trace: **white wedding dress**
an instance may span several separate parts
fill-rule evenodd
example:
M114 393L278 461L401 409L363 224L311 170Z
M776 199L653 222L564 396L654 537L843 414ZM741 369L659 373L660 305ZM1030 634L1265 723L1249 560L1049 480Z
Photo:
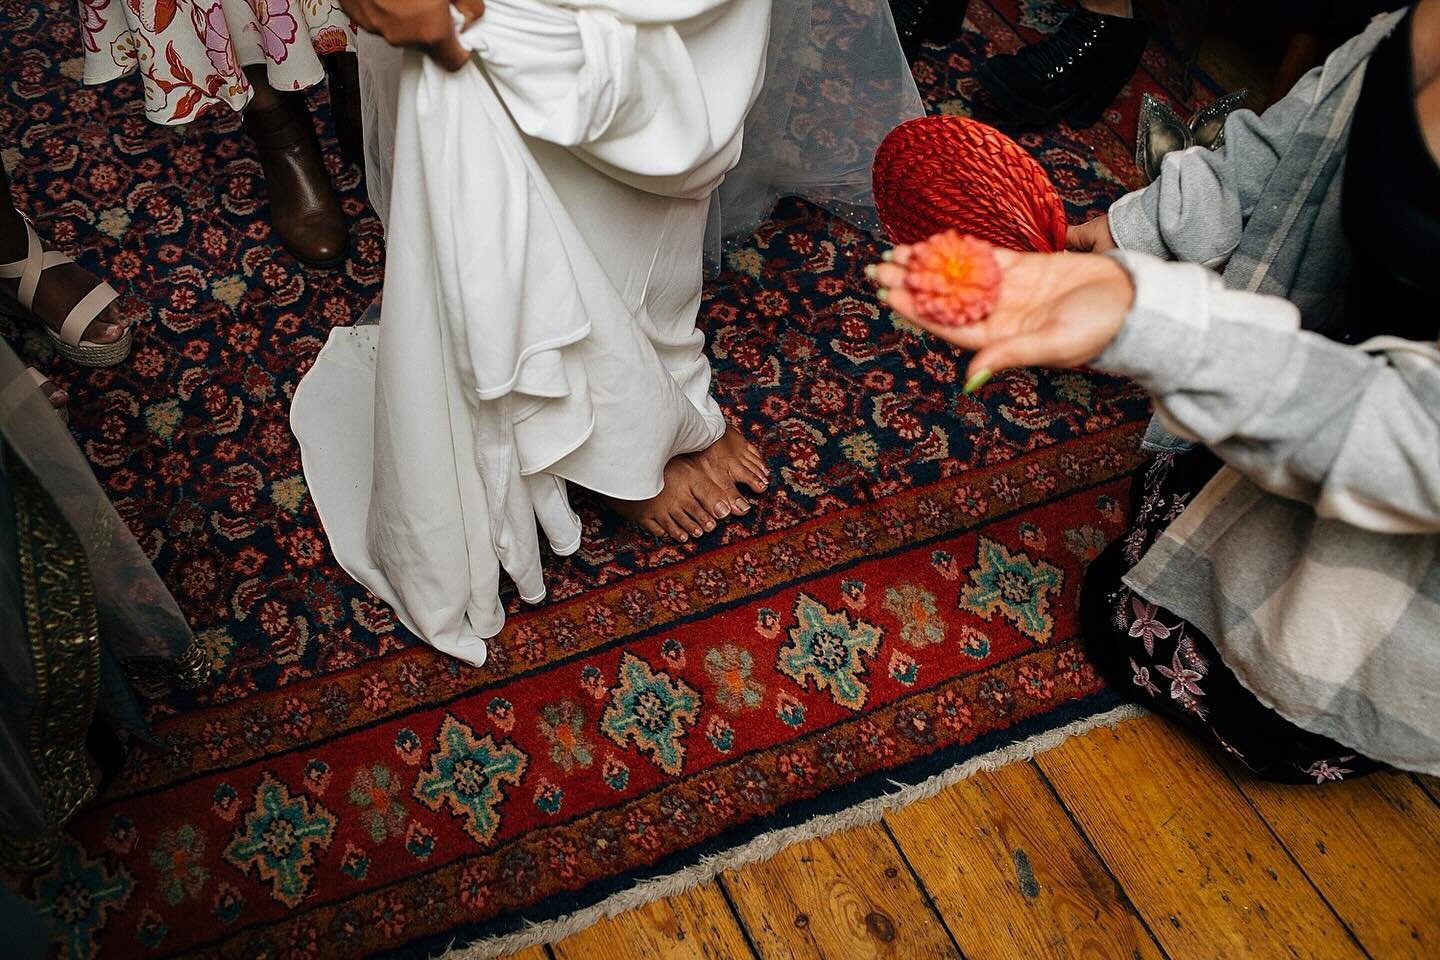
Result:
M438 649L477 665L505 621L499 590L502 569L528 603L544 598L540 536L561 556L578 548L583 530L567 499L567 481L622 500L658 495L668 459L715 443L726 421L709 392L710 370L697 317L712 195L760 123L783 125L796 80L785 46L812 44L809 0L491 0L462 39L477 55L459 73L448 74L423 57L362 37L369 185L387 229L387 269L380 324L336 329L294 396L291 422L302 447L305 476L335 555L347 572L394 608L404 625ZM784 130L767 132L727 190L726 225L752 229L780 192L804 192L852 216L868 204L869 143L819 178L801 146L786 146ZM876 0L856 34L874 37L888 84L864 126L881 131L920 111L884 0Z

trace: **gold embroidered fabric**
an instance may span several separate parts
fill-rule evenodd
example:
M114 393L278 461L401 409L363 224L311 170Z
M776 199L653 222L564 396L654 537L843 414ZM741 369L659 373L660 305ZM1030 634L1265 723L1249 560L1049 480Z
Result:
M34 702L30 726L30 756L42 785L47 831L31 838L0 834L0 861L6 868L26 872L42 869L57 854L62 824L95 795L96 783L85 748L86 734L93 719L100 686L100 648L95 600L85 549L29 470L9 457L5 466L12 480L25 625L33 671Z

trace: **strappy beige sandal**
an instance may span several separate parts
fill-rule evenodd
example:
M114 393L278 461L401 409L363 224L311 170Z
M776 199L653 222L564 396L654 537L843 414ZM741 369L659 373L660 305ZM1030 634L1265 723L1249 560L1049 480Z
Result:
M100 343L84 339L84 334L90 325L119 295L107 282L100 281L71 309L58 333L36 316L33 309L34 297L44 271L61 264L74 261L61 252L44 250L41 241L27 218L28 251L25 259L0 265L0 279L20 279L16 294L0 293L0 311L37 320L60 354L72 362L89 367L109 367L121 362L130 354L132 334L128 328L114 343Z

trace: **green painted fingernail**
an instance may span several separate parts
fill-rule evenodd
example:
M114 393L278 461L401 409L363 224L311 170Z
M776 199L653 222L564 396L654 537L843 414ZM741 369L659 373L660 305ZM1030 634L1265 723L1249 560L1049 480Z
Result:
M992 378L993 374L991 370L979 370L967 380L963 388L963 393L968 395L973 393L988 382Z
M881 255L882 261L888 262L892 261L894 255L892 250L885 250Z
M883 287L876 291L876 297L881 303L888 302L889 297L889 293L888 289Z
M872 264L866 266L864 270L865 276L869 279L874 280L878 273L878 267Z

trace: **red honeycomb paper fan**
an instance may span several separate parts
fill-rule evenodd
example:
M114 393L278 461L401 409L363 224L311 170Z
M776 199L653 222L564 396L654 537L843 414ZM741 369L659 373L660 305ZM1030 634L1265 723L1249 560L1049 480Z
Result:
M1041 166L1018 143L986 124L962 116L929 116L907 121L888 134L878 150L873 169L874 192L879 220L893 243L915 243L949 228L981 238L999 246L1022 251L1052 252L1063 249L1067 226L1063 203Z

